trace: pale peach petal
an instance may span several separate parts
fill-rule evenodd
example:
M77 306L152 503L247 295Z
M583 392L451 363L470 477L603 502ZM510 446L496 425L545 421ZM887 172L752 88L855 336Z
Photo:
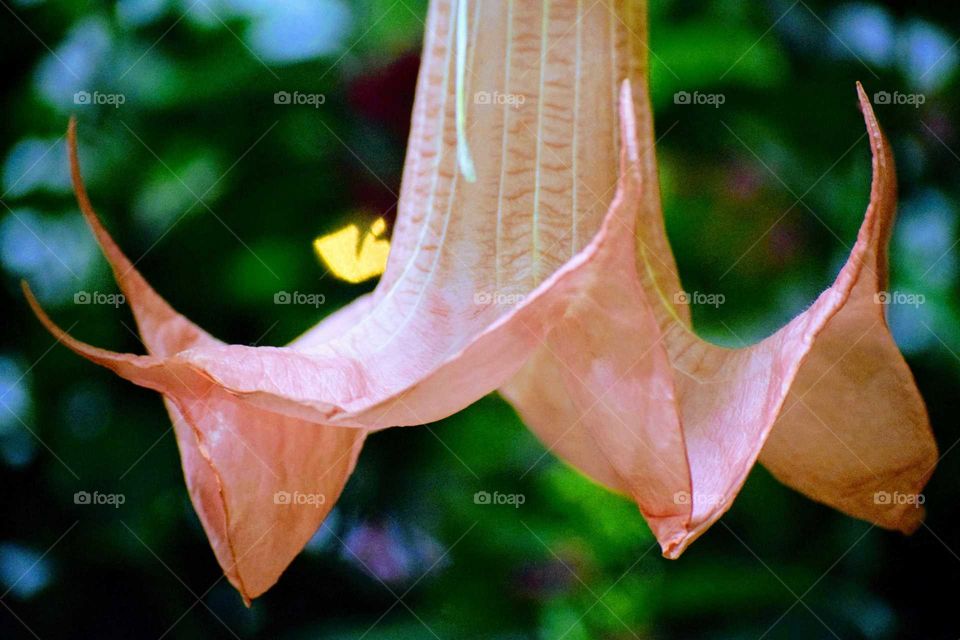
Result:
M519 368L576 293L582 270L596 252L600 212L607 210L616 178L616 142L613 135L595 144L590 133L599 127L613 134L614 110L609 109L593 123L576 116L580 143L571 141L570 113L561 108L571 93L592 96L602 91L602 103L616 95L616 76L570 72L577 66L576 48L609 50L623 29L605 7L589 7L573 1L550 3L547 8L516 2L471 4L467 93L521 94L531 107L517 110L510 105L469 104L477 184L462 180L457 167L454 86L454 3L432 2L393 252L384 278L364 308L339 335L322 328L308 334L295 350L205 344L180 351L168 365L190 365L247 401L268 410L323 423L369 428L422 423L443 417L494 389ZM587 144L603 150L590 165L576 165L576 149ZM576 223L590 229L589 235L563 237ZM522 44L534 37L547 56ZM498 303L504 295L524 302Z
M581 420L577 405L568 393L564 382L563 369L565 365L546 344L539 348L523 367L500 391L504 398L514 406L523 422L544 444L547 450L603 486L625 494L628 488Z
M80 202L132 306L150 356L114 354L85 345L63 334L36 308L48 328L75 351L133 381L164 394L176 427L191 495L224 570L246 599L270 585L333 503L351 469L367 429L424 422L443 417L495 389L516 372L597 273L595 265L616 248L619 256L627 245L617 225L633 226L631 208L611 205L617 180L618 145L615 118L618 72L581 73L581 61L623 45L620 21L605 8L567 0L539 6L518 2L470 4L467 51L455 56L455 3L439 0L431 4L397 224L387 269L377 289L283 348L251 348L223 345L172 310L136 272L96 220L74 166ZM329 499L324 508L294 517L264 500L275 490L298 490L301 482L321 487ZM531 106L520 110L510 101L488 105L456 98L455 77L467 78L460 92L521 96ZM461 143L472 147L477 183L462 179L457 161ZM594 96L583 101L590 120L565 105L572 95ZM473 126L457 135L457 109L466 110ZM456 73L456 58L465 59L469 74ZM596 129L606 133L602 144L593 140ZM354 427L335 431L332 424ZM629 59L620 52L620 67Z
M589 376L610 366L610 353L633 343L652 344L649 318L635 309L637 329L633 334L614 327L595 328L600 310L586 311L556 329L541 352L502 390L534 432L561 457L610 488L632 494L663 545L665 554L674 558L728 508L776 420L776 424L762 459L780 479L818 500L889 528L911 529L923 514L911 504L877 503L874 494L911 496L919 492L936 464L936 450L920 395L886 328L881 309L872 296L886 285L886 245L894 211L895 191L892 160L868 102L861 99L874 153L874 184L869 211L847 267L814 307L769 339L746 350L730 351L707 345L691 332L688 307L674 303L681 286L663 225L656 171L652 114L647 93L646 7L644 2L628 5L623 16L637 90L634 97L640 153L640 222L637 226L637 263L643 295L635 297L642 308L649 299L660 343L668 351L669 379L654 380L661 371L653 364L619 367L615 376ZM693 488L679 489L675 501L687 504L687 518L644 495L644 484L629 481L636 468L650 464L650 451L676 451L674 424L680 421L687 461L669 472L679 487L684 474L689 473ZM617 393L609 390L611 379L624 386L633 380L649 392L660 387L676 394L675 419L662 405L649 406L638 427L629 411L608 410ZM579 321L581 335L605 335L606 346L588 349L572 347L566 358L562 348L577 342L577 331L567 329ZM644 438L641 444L617 446L627 435ZM661 362L660 349L652 347L644 359ZM577 396L596 399L587 407L574 401ZM645 365L650 379L644 384L638 373ZM559 377L567 378L561 390L556 388ZM615 319L626 313L605 313Z
M161 357L118 354L91 347L68 336L48 319L28 290L24 289L35 312L48 329L70 349L130 380L162 392L174 427L190 497L223 572L247 603L271 587L315 532L337 500L356 463L365 435L365 431L326 426L286 417L258 409L234 397L189 368L167 366Z
M412 362L419 353L386 346L405 344L401 338L383 345L374 323L368 322L377 309L365 298L331 319L338 326L349 327L350 342L339 336L330 343L319 339L332 333L317 328L296 342L297 347L251 347L221 344L208 337L160 360L154 356L110 355L103 351L86 349L85 354L139 384L170 393L180 390L184 381L199 374L251 405L284 415L330 424L367 428L423 423L442 418L498 387L524 363L553 325L599 276L612 254L621 255L623 246L632 247L631 231L636 207L624 206L626 186L622 185L598 234L582 250L503 315L489 315L486 324L471 332L474 322L460 316L454 326L443 314L426 316L434 325L416 333L418 349L431 353L433 361ZM624 136L632 136L632 118L624 121ZM401 330L423 321L418 316L401 325ZM365 324L373 333L364 336L356 327ZM421 295L442 296L445 292L429 289ZM468 285L467 276L457 276Z
M533 361L505 388L505 395L548 444L582 470L615 490L625 490L635 498L668 557L676 557L728 509L765 444L764 461L780 479L819 500L884 527L912 530L923 514L913 503L898 502L894 496L916 496L935 467L937 453L922 402L908 370L887 329L882 307L874 297L886 285L886 246L896 203L892 157L861 87L860 95L874 156L874 180L870 206L850 258L833 285L809 309L771 337L746 349L732 350L713 346L697 338L671 301L676 291L664 291L659 284L668 271L650 265L639 273L617 266L618 277L591 290L592 305L573 310L546 340L547 356ZM661 246L653 237L663 232L660 225L640 224L640 246ZM544 384L556 383L557 372L542 369L559 368L564 390L545 393ZM663 254L660 265L672 265L672 259Z
M923 509L915 500L934 470L938 457L925 408L911 373L887 329L882 295L887 295L887 246L896 206L896 184L892 154L862 87L857 85L871 140L874 177L870 206L852 258L861 262L845 304L823 327L797 375L785 405L759 458L780 481L831 507L886 527L911 532L922 521Z
M606 28L613 36L599 39L607 52L594 55L615 61L609 73L616 78L630 77L636 122L639 190L631 195L639 203L636 258L639 268L640 290L649 298L659 295L659 291L679 291L679 278L662 219L655 153L655 138L648 83L647 11L646 1L602 4L586 15L596 29ZM629 493L628 488L598 446L583 418L584 409L578 410L563 380L565 374L575 387L580 385L573 372L588 366L581 354L568 364L561 360L556 347L543 345L535 357L500 391L516 408L527 425L552 452L598 482L614 490ZM579 110L575 118L584 123L601 123L601 130L616 111L599 90L594 89L578 102ZM608 152L602 136L596 136L578 146L578 153L588 165L601 166ZM652 308L659 324L666 325L678 318L689 325L688 307L674 305L673 313L666 314L670 307L655 304ZM582 215L578 220L578 231L585 234L593 234L598 221ZM582 190L586 199L603 190L599 183L587 183ZM629 269L618 275L633 279L635 270ZM623 336L622 343L632 343L634 339L632 330L629 337ZM604 314L598 311L593 321L583 321L594 325ZM599 397L606 389L593 389L593 397ZM611 330L610 345L620 344ZM638 327L647 321L637 320Z
M443 178L438 165L434 192L448 199L428 210L435 220L423 222L422 235L400 276L340 313L287 348L254 348L221 344L172 311L145 283L99 225L78 182L81 204L135 310L151 355L113 354L79 342L62 333L36 308L44 323L70 348L136 383L162 392L169 400L194 499L225 572L247 599L268 588L325 514L333 500L309 518L283 519L287 512L261 502L275 491L300 491L297 481L328 488L322 492L334 499L350 471L367 429L426 422L450 415L506 382L542 342L551 328L616 259L619 265L632 258L635 206L625 206L626 190L637 191L636 177L624 174L633 187L621 185L601 226L590 241L542 278L536 276L537 259L512 276L518 302L505 305L477 299L477 293L493 290L499 249L492 243L483 255L470 256L476 241L468 234L494 229L496 222L487 216L486 228L453 200L487 199L490 189L457 188L457 174ZM624 119L624 150L632 151L631 165L637 162L632 119ZM450 144L439 139L442 162L454 162ZM476 165L484 176L490 163L480 154ZM316 467L341 464L328 474L316 474ZM264 474L249 473L251 462L261 462ZM434 254L423 270L418 261L428 253ZM556 220L544 212L543 231ZM338 433L331 425L355 427ZM478 268L486 255L491 268Z
M646 283L636 267L636 227L621 226L620 235L629 240L624 251L607 255L602 277L589 283L589 289L548 337L536 359L505 387L505 394L544 442L594 479L631 495L665 549L680 544L690 519L692 486L685 442L677 406L679 400L668 354L655 312L645 292ZM639 210L643 206L640 188L644 174L637 137L626 141L633 162L623 195ZM621 102L621 121L632 124L634 104L626 82ZM545 388L560 381L559 390Z
M851 255L832 287L822 294L813 306L771 337L747 349L729 351L707 345L678 328L666 339L679 382L684 427L694 487L690 531L677 553L729 507L772 428L787 427L774 441L768 457L777 474L812 496L884 527L910 529L921 516L919 510L905 511L905 505L876 505L873 493L879 490L917 492L928 479L936 460L936 449L920 396L894 344L875 295L886 282L886 247L895 207L895 186L892 157L864 91L859 87L860 101L872 145L874 176L870 205ZM800 406L789 408L790 396Z
M248 602L270 587L315 531L335 503L354 466L366 433L361 430L338 429L269 413L238 400L189 368L165 365L164 358L187 348L212 348L221 343L178 314L145 282L103 227L90 204L76 159L76 125L72 121L68 132L72 175L80 207L94 232L135 315L144 343L151 356L141 357L112 354L77 342L57 329L27 295L36 312L54 334L76 352L162 393L173 423L189 493L218 560L229 580ZM331 331L348 324L353 309L362 308L365 297L330 318ZM276 503L276 495L323 496L306 505ZM306 336L297 342L309 344Z

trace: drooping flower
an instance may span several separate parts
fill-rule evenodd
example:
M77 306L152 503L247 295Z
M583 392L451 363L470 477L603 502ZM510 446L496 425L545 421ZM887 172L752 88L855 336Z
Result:
M133 268L96 218L79 175L74 126L69 129L77 197L134 312L149 355L117 354L86 345L61 332L30 299L42 321L67 346L135 383L162 392L174 423L190 494L225 575L248 601L269 588L318 526L342 490L368 431L440 420L499 388L550 449L602 484L633 497L669 557L674 557L727 510L758 456L781 481L828 505L886 527L911 530L922 516L912 505L876 499L879 492L917 493L931 474L937 455L922 401L873 297L886 286L886 246L894 212L895 190L891 153L861 88L860 95L875 160L870 207L850 258L833 285L806 311L770 338L742 350L721 349L695 337L686 307L674 301L681 288L661 217L647 76L645 7L642 2L553 0L547 2L432 0L397 217L385 273L375 289L283 348L223 345L171 309ZM296 495L323 495L310 509L291 508Z

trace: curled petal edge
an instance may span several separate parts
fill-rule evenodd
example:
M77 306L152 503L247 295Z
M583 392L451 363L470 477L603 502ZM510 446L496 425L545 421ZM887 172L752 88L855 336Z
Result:
M597 482L633 497L658 539L666 557L675 558L728 510L758 457L777 478L814 499L882 527L909 532L918 527L924 512L915 505L879 500L877 495L918 494L935 468L937 451L920 393L887 328L882 307L874 297L887 283L886 247L895 209L896 192L892 156L862 86L857 87L874 157L871 202L851 255L833 285L805 312L769 338L745 349L723 349L700 340L658 287L651 268L623 269L624 280L593 292L595 305L574 310L550 335L545 346L502 391L547 446ZM640 222L637 248L663 245L662 226ZM586 362L580 355L586 350L598 356Z

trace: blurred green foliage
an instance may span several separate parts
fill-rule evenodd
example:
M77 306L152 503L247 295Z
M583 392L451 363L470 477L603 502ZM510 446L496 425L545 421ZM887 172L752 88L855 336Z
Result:
M93 200L120 242L157 289L185 314L225 341L281 345L370 286L349 286L326 277L311 251L311 239L349 222L393 214L426 1L121 0L117 2L2 1L4 75L0 231L4 330L0 341L0 466L5 492L0 521L0 637L58 638L518 638L956 638L955 591L960 574L957 395L960 340L956 262L958 181L957 14L951 3L651 0L653 84L668 229L687 290L724 294L725 305L693 308L698 331L721 344L743 344L768 334L805 307L832 281L856 234L869 194L869 154L853 88L924 95L925 104L877 106L898 157L903 203L893 243L893 290L923 294L918 307L890 306L890 322L926 397L944 458L927 492L928 523L912 539L874 529L795 495L757 468L732 511L678 561L664 561L634 506L567 469L542 448L503 401L493 396L440 424L373 435L338 508L274 589L247 610L222 578L188 500L166 412L155 394L133 387L61 349L28 313L17 283L26 277L61 324L93 344L126 351L142 350L125 308L71 304L77 291L112 293L116 290L71 200L62 138L69 113L79 116L83 162ZM324 293L324 308L272 305L277 290ZM121 507L77 507L75 491L123 493ZM275 105L277 91L325 94L321 107ZM722 93L721 107L677 105L677 91ZM474 504L477 491L524 495L521 506ZM74 95L82 91L124 95L121 105L77 104Z

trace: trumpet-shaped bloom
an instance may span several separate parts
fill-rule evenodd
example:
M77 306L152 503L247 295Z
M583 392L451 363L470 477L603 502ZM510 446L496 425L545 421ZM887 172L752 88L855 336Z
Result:
M633 497L669 557L674 557L727 510L758 456L779 479L812 498L886 527L912 530L922 514L911 505L875 499L877 492L919 493L937 458L923 404L874 296L887 285L886 247L896 203L891 153L861 88L860 97L872 146L874 175L870 206L850 258L833 285L806 311L768 339L742 350L721 349L695 337L686 307L673 302L681 288L661 217L647 80L645 10L637 2L478 2L433 0L430 10L396 225L384 275L375 289L282 348L222 344L175 312L155 293L115 245L94 213L79 175L74 126L69 129L77 199L134 311L148 355L119 354L92 347L61 332L30 299L42 321L66 346L134 382L162 393L174 423L190 495L225 574L248 601L270 587L323 519L347 481L368 431L440 420L499 388L551 450L602 484Z

